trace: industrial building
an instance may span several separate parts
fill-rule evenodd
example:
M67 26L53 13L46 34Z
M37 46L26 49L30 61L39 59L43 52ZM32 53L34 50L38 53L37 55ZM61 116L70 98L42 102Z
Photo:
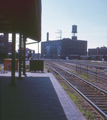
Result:
M81 40L77 40L77 36L74 35L77 33L77 27L78 26L74 25L72 27L72 32L73 34L72 39L68 38L64 38L60 40L56 40L50 41L49 38L49 33L47 33L47 41L45 42L41 42L41 57L46 58L58 58L65 59L67 57L70 59L78 59L79 57L79 56L83 55L87 55L87 41Z
M0 36L0 61L3 62L4 58L6 58L11 57L12 53L12 42L9 42L8 38L8 34L6 33L1 33ZM26 48L26 56L27 58L32 57L36 56L35 55L35 51L30 49ZM18 49L18 54L15 50L16 56L17 59L18 57L19 51ZM23 54L23 49L22 52Z
M8 42L8 34L6 33L1 33L0 36L0 59L2 62L4 58L6 58L9 53L12 53L12 42Z
M107 61L107 47L103 46L104 47L99 47L91 49L88 49L88 56L90 56L90 59L97 60L102 60L103 59Z
M99 48L99 47L92 49L88 49L88 55L107 55L107 47L104 46L102 47Z
M31 57L35 57L35 50L34 50L27 48L25 50L25 59L27 60ZM21 57L22 59L24 56L24 49L22 47L21 54L22 54ZM19 59L19 48L18 51L16 54L16 58Z

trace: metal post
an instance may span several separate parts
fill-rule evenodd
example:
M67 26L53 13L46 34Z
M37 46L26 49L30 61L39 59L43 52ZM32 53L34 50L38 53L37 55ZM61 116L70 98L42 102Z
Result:
M97 66L96 68L96 81L97 79Z
M12 37L12 55L11 68L11 84L9 85L16 86L15 83L15 32L13 32Z
M38 61L39 59L39 41L38 43Z
M21 43L22 39L22 35L20 33L19 44L19 79L21 79L21 51L22 53L21 45L22 41Z
M76 64L76 72L77 70L77 62Z
M88 76L88 64L87 66L87 78Z
M80 65L80 75L81 73L81 63Z
M26 41L26 37L23 37L24 41L23 39L24 46L23 53L23 75L26 75L25 62L26 50L26 43L25 45Z

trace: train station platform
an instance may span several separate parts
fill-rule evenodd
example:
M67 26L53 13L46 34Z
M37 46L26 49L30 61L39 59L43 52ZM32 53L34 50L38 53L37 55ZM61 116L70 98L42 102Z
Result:
M85 120L84 116L82 114L78 109L76 106L66 93L62 87L56 79L51 73L27 73L27 77L23 77L22 81L16 78L15 82L18 85L14 87L10 87L9 85L11 82L11 73L8 72L4 74L0 74L0 83L1 89L0 87L1 94L0 92L1 100L0 98L1 108L1 112L0 110L1 116L1 120ZM18 76L18 73L16 73L16 77Z

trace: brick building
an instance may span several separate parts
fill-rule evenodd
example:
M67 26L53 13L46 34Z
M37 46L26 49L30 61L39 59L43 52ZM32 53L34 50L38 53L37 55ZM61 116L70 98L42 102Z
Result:
M90 59L97 60L102 60L103 59L107 61L107 47L104 46L102 47L99 48L99 47L92 49L88 49L88 54L90 57Z
M107 47L103 46L104 47L98 48L100 47L92 49L88 49L88 55L107 55Z
M4 61L2 60L7 57L8 51L8 34L4 34L6 33L2 34L4 33L0 34L0 60Z
M74 40L69 38L65 38L61 40L55 40L51 41L47 40L46 42L41 42L41 57L46 58L60 58L65 59L67 57L71 58L71 59L75 57L73 56L87 55L87 41L79 40Z

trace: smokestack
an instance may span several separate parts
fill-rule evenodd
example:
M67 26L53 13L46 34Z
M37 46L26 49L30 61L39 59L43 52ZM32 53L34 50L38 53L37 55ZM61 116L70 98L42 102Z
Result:
M49 40L49 33L47 31L47 43Z

